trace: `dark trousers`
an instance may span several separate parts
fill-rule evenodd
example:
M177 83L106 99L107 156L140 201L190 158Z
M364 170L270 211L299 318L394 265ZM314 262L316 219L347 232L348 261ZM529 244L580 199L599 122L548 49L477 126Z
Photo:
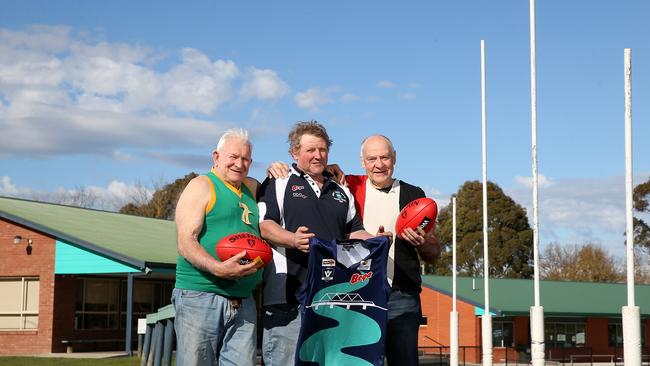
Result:
M388 321L386 343L386 350L387 366L418 366L418 334L421 316L421 307L419 294L400 291L392 291L389 297L388 306Z

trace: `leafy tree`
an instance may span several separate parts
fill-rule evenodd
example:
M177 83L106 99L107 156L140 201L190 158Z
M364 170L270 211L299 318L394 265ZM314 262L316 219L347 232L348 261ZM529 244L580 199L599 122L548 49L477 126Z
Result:
M139 204L130 203L123 206L119 211L121 213L155 218L166 219L170 220L174 218L176 204L183 190L190 180L197 176L193 171L182 178L177 179L172 183L168 184L157 190L149 201L143 204Z
M634 209L640 212L650 213L650 177L647 181L636 186L633 191L633 201ZM634 240L635 244L641 247L647 252L650 252L650 228L647 223L641 219L634 217Z
M582 246L576 245L571 245L563 246L556 243L552 243L544 249L540 257L540 275L543 279L552 280L592 282L623 282L625 279L625 272L622 260L611 254L605 249L592 243L588 243Z
M488 182L487 192L488 200L488 237L489 273L490 277L529 278L533 275L532 258L532 230L528 222L525 209L505 194L501 188L492 182ZM483 275L483 236L482 183L475 181L466 181L455 195L457 199L457 268L459 274L472 276ZM435 270L436 274L451 274L452 258L452 208L450 204L439 212L436 235L442 245L442 253Z

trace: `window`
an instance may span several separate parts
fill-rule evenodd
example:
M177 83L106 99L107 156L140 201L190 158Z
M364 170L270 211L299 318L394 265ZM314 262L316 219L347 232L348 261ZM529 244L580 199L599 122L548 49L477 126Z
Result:
M545 332L545 344L550 348L573 348L585 346L586 341L585 322L549 322L544 324Z
M23 330L38 329L39 290L39 278L30 278L22 277L20 278L0 278L0 330Z
M127 301L127 281L115 278L80 278L77 287L77 294L75 324L75 329L126 329ZM159 308L169 304L171 299L171 294L174 282L168 281L157 281L139 280L134 282L133 303L133 326L137 326L137 318L143 318L148 314L156 312Z
M83 279L77 287L77 295L75 321L75 329L118 329L119 293L120 279Z
M621 320L610 320L608 327L608 345L611 347L623 347L623 329ZM642 346L645 346L646 340L645 322L643 320L641 323L641 342Z
M171 303L171 295L173 288L173 284L169 282L145 281L134 281L133 304L133 327L137 327L137 319L146 317L147 314L157 312L159 308ZM128 286L126 281L122 281L121 300L121 327L126 328L127 304L127 290Z
M493 323L493 327L492 331L493 335L493 339L492 341L494 347L513 347L513 323L510 321L504 321L494 320Z

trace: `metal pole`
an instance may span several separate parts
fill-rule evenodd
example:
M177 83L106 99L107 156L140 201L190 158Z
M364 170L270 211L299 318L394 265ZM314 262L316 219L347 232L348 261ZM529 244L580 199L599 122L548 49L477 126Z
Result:
M538 245L539 241L538 218L538 178L537 155L537 106L536 77L535 22L535 0L530 0L530 19L531 77L531 102L532 160L533 192L533 234L534 256L534 300L535 306L540 306L539 281L539 250Z
M626 228L627 262L627 306L622 306L624 351L624 362L625 366L641 366L640 308L635 305L634 272L634 257L633 253L634 241L632 206L633 183L632 176L632 103L631 76L631 50L627 47L624 51L624 76L625 98L625 145L626 167Z
M142 334L138 334L137 343L137 355L138 357L142 357L143 345L144 335Z
M147 326L145 334L143 347L141 359L141 366L146 366L149 356L152 343L152 336L154 332L154 328L151 324L147 324Z
M540 298L539 249L539 227L538 204L538 178L537 155L537 108L536 77L536 51L535 28L535 0L530 0L530 36L531 100L531 123L532 143L531 147L532 155L532 167L533 189L532 195L533 215L533 248L534 270L534 305L530 309L531 337L531 359L533 366L542 366L545 364L544 325L544 314Z
M159 366L161 365L163 350L163 343L165 327L161 320L156 323L156 336L154 340L155 344L153 355L153 366Z
M172 353L174 337L174 322L171 318L165 320L164 342L163 349L163 364L166 366L171 366L172 362Z
M633 251L634 245L633 212L633 180L632 173L633 169L632 142L632 113L631 68L631 50L627 47L624 51L625 75L625 146L626 168L626 176L625 180L626 188L626 230L627 286L627 306L635 306L634 271L634 255Z
M125 351L128 356L132 356L132 330L133 308L133 286L134 276L132 272L127 275L127 301L126 328L125 347Z
M453 287L452 292L452 311L450 315L450 366L458 366L458 314L456 308L457 273L456 254L456 246L457 242L456 231L457 231L456 224L456 197L452 197L452 283Z
M487 200L487 160L486 137L486 100L485 65L485 42L481 39L481 77L482 111L482 150L483 184L483 224L484 274L484 296L485 310L482 321L483 366L492 366L492 326L489 302L489 272L488 249L488 223Z
M452 308L453 312L457 311L456 305L457 289L457 258L456 254L457 242L457 225L456 218L457 204L456 197L453 197L452 200L452 248L452 266L453 270L452 274L453 290L453 297Z

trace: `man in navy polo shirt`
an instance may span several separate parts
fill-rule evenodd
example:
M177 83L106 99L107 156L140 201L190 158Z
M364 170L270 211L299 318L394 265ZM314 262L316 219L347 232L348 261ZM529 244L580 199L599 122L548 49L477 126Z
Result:
M273 260L264 270L264 316L263 349L264 365L271 366L293 364L300 323L298 304L295 293L306 277L309 246L309 238L316 237L326 240L351 238L364 240L374 236L365 231L355 208L353 197L348 189L340 185L325 171L331 141L324 127L316 121L296 123L289 134L289 153L295 161L287 178L266 179L260 189L258 197L261 235L273 244Z

